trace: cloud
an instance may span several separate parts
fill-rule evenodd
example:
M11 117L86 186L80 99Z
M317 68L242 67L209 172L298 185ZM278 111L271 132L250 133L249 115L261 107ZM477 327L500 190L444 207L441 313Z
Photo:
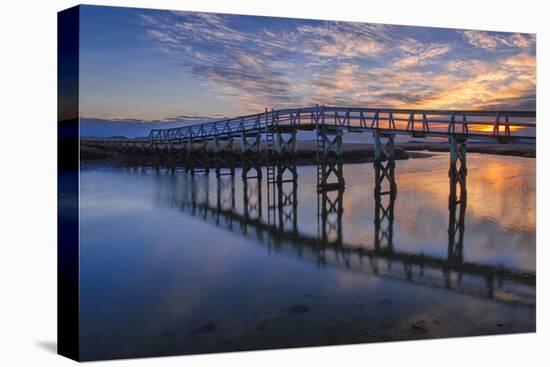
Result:
M315 104L431 108L477 108L503 106L518 108L534 108L535 78L534 35L470 31L447 31L437 42L433 41L434 29L339 22L309 21L264 18L261 22L247 23L248 17L214 14L179 12L152 12L140 17L148 40L160 50L171 57L189 73L203 79L212 92L239 106L243 113L262 111L265 107L282 108ZM465 46L487 49L491 57L463 53ZM493 53L500 48L506 48L510 51L505 54Z
M308 52L316 56L327 57L350 58L372 56L377 55L384 50L383 44L378 40L373 38L371 34L365 35L360 32L354 33L353 30L357 30L357 27L348 27L345 23L337 22L327 22L321 26L315 26L307 25L298 27L297 31L302 37L300 38L304 41L304 49Z
M448 87L440 86L440 91L424 99L423 105L435 108L441 107L448 108L502 108L535 109L536 74L535 69L535 57L525 52L493 62L474 60L470 62L465 60L449 62L448 69L455 70L461 66L470 63L470 68L462 69L462 74L451 74Z
M412 49L408 50L404 56L395 58L392 66L399 68L408 68L420 66L425 65L434 61L433 59L437 57L448 53L451 49L451 45L441 44L431 44L426 46L417 46L417 48Z
M534 64L536 58L528 53L520 53L497 61L471 60L449 60L441 72L408 68L395 68L394 65L367 70L351 65L345 64L324 75L314 86L313 99L318 103L385 107L463 109L505 108L510 109L535 109L536 78Z
M148 29L148 35L151 41L158 46L160 50L172 56L185 68L194 75L200 76L213 85L216 92L230 99L238 101L244 110L263 108L274 103L282 105L292 102L297 96L292 95L289 76L287 72L295 67L295 61L289 47L290 36L282 32L275 33L267 30L262 30L252 33L243 32L229 22L230 17L216 14L175 12L142 19Z
M527 49L533 47L536 41L535 34L521 34L517 33L506 35L494 32L490 32L471 30L465 30L467 31L462 31L463 37L467 40L469 44L479 48L494 50L500 47L510 47Z

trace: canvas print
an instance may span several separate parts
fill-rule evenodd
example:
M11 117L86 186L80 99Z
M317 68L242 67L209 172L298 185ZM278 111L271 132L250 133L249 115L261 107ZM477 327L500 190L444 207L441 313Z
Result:
M59 245L59 352L77 361L238 351L535 332L536 270L535 218L536 134L536 36L531 34L303 19L82 5L59 12Z

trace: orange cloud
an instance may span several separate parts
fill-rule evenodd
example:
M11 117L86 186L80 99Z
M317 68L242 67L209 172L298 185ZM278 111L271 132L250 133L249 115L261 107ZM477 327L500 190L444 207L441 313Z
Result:
M472 74L464 80L449 81L446 89L443 85L442 91L424 99L421 103L421 107L434 108L461 108L465 106L471 106L471 108L482 108L492 102L502 100L502 101L518 99L530 94L534 94L536 86L535 57L526 53L522 53L493 64L485 63L477 63L475 67L470 70Z

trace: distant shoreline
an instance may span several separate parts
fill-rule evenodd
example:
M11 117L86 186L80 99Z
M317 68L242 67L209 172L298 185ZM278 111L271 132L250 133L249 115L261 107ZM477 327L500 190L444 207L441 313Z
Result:
M151 156L125 151L111 151L97 147L91 147L81 146L80 155L82 161L101 161L125 165L149 165L154 163ZM502 144L468 143L468 152L475 153L532 158L536 158L536 146L532 144L516 144L512 145ZM395 159L400 160L432 157L431 152L449 152L448 144L433 142L407 142L395 144ZM343 163L365 163L374 161L374 148L372 144L358 143L343 143ZM293 161L296 165L316 165L316 143L311 141L299 141L298 146L298 152ZM240 166L240 153L235 151L236 166Z
M100 161L111 162L115 164L140 165L149 165L154 163L152 155L145 154L129 151L112 151L98 147L93 147L81 146L80 151L80 156L82 161ZM352 143L344 143L342 163L365 163L374 161L374 148L372 144ZM300 166L317 164L317 154L315 142L298 142L298 152L292 159L293 163ZM419 152L413 152L409 153L403 148L395 146L395 160L403 160L411 158L423 158L433 156L429 153ZM236 167L241 166L241 156L238 145L233 153ZM179 156L179 160L183 163L183 158ZM209 151L212 151L212 147L209 147Z

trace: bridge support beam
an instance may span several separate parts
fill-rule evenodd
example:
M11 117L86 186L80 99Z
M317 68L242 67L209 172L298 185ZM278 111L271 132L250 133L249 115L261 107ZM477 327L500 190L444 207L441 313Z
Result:
M452 135L449 139L450 162L449 177L452 177L458 181L460 188L466 191L466 187L467 165L466 161L467 151L466 139L458 137Z
M175 148L174 143L170 142L167 144L167 148L166 155L167 155L166 162L167 166L173 174L175 171L177 154L177 150Z
M173 153L174 155L175 166L181 166L186 167L186 144L182 142L178 142L174 148L175 148Z
M450 159L449 180L450 184L449 199L449 215L448 238L448 260L458 263L462 263L463 257L464 222L467 203L467 191L466 187L467 177L466 154L466 140L451 136L449 140L450 152Z
M380 194L395 194L397 191L397 186L395 180L395 159L394 138L394 134L385 134L377 131L373 134L374 140L374 157L375 179L375 195Z
M297 152L296 136L297 132L296 129L288 129L284 130L276 125L278 124L273 124L266 129L266 157L268 208L268 223L272 223L276 225L279 230L283 230L290 226L293 233L297 231L297 216L296 212L297 206L297 168L294 162Z
M159 157L159 153L158 149L157 144L152 144L150 151L152 162L152 164L158 171L159 167L159 161L160 161Z
M241 142L242 172L242 178L245 180L251 178L256 178L261 180L262 176L262 172L261 168L262 166L261 143L261 133L255 133L252 137L242 132L241 138Z
M276 138L274 142L274 146L275 152L278 157L294 157L297 153L296 135L297 133L296 129L293 129L288 132L284 132L279 128L276 133Z
M193 175L197 173L203 173L208 174L210 169L208 149L208 141L204 140L200 141L187 140L185 149L186 155L186 170Z
M333 190L346 187L343 173L343 145L342 138L343 132L341 128L328 127L324 126L317 127L317 187L318 191L329 190Z
M214 144L214 156L216 176L228 175L235 176L235 169L234 146L232 138L222 139L218 137L215 137Z
M318 201L317 205L318 209L318 236L323 246L329 243L339 245L343 242L342 230L343 200L343 195L345 188L345 183L343 171L343 143L342 139L343 131L340 127L327 126L323 124L317 127L317 183Z
M152 148L153 158L153 163L155 167L156 170L159 170L164 160L163 148L162 148L161 144L154 144Z

